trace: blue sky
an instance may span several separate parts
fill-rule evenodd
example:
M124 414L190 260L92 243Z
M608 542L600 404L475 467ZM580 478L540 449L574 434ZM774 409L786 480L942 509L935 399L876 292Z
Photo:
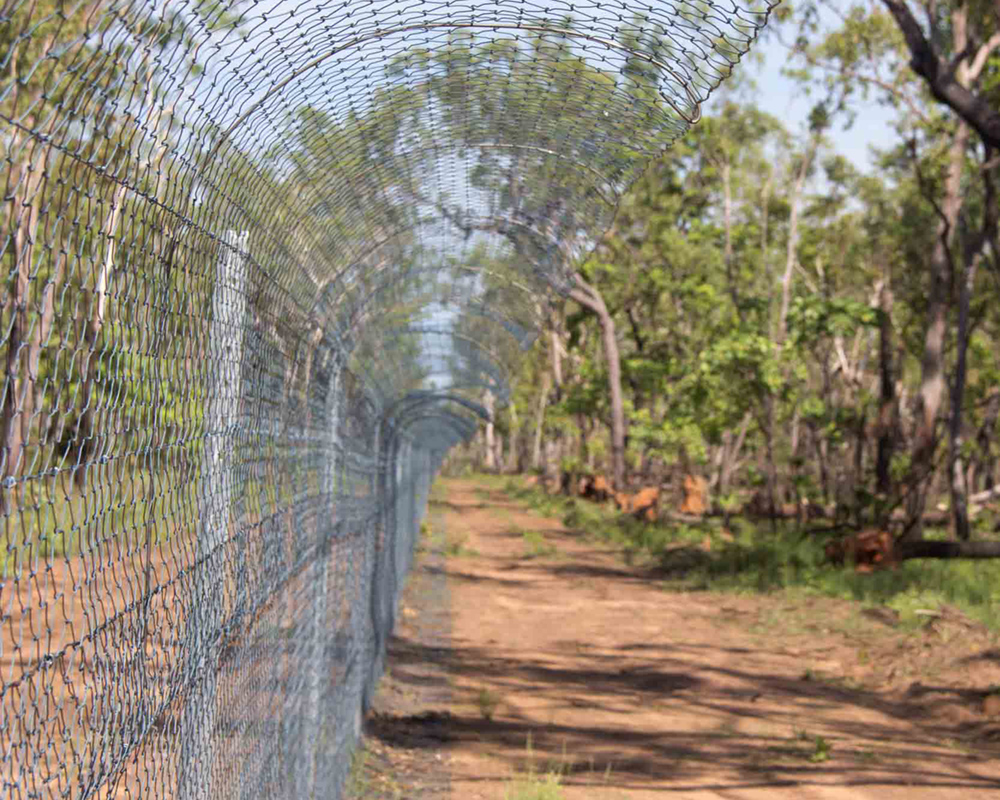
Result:
M752 57L746 58L736 69L751 76L756 85L755 94L763 108L784 121L789 129L796 133L805 133L805 121L816 98L805 96L798 85L780 74L787 51L775 35L765 35L756 44ZM868 101L862 108L851 130L843 131L839 123L827 133L835 148L862 169L870 169L869 144L884 145L893 137L889 126L890 110ZM268 25L254 24L249 26L260 36L267 37L269 29L276 25L288 27L288 44L293 45L298 41L300 33L287 15L292 14L303 20L311 20L307 9L319 10L325 0L265 0L252 16L260 16L268 7L272 22ZM375 4L359 3L369 15L381 2L380 12L389 18L414 6L412 0L371 0ZM838 20L828 12L825 16L829 27L834 27ZM225 118L234 109L216 109ZM458 0L458 6L467 7L467 0ZM600 11L590 7L589 12L600 15ZM746 100L741 90L736 99ZM292 54L302 53L292 46ZM282 53L278 60L289 55ZM313 24L306 21L306 29Z
M774 37L765 37L756 53L764 63L757 63L749 57L736 68L746 71L756 85L755 93L761 108L782 120L793 133L804 135L807 129L806 121L811 108L819 100L819 95L807 96L799 85L780 74L786 59L787 49ZM858 113L853 125L848 131L842 130L842 123L838 121L828 133L828 137L837 151L849 159L860 169L868 171L872 166L869 154L869 146L888 147L895 137L891 124L893 110L877 104L873 99L865 101L858 99L854 105Z

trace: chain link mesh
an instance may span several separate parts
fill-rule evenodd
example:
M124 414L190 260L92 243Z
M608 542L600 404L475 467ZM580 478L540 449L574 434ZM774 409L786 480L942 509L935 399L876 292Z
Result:
M620 195L646 164L697 120L699 106L749 47L771 8L766 0L536 2L525 0L184 1L0 0L0 131L3 396L0 400L0 581L0 783L3 797L307 798L340 796L363 712L371 698L433 476L448 448L470 437L491 407L506 400L519 353L532 343L550 297L571 285L573 264L608 226Z

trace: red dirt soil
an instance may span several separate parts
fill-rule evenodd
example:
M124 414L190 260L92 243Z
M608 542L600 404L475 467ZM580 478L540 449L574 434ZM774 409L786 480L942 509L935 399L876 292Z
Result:
M444 561L451 607L449 648L434 648L434 660L450 675L451 697L417 713L408 705L406 723L434 725L434 735L421 746L450 772L450 788L419 797L504 800L514 777L529 769L558 772L565 800L645 800L668 797L687 798L846 800L922 798L942 800L1000 796L1000 759L986 689L1000 682L1000 657L991 634L953 611L925 631L903 633L892 628L891 612L859 617L857 606L825 598L758 597L665 591L653 576L622 564L605 546L594 544L474 480L447 480L433 520L445 526L452 555ZM417 645L406 636L419 597L405 601L395 649L405 648L410 670ZM384 706L380 718L383 730L393 715Z

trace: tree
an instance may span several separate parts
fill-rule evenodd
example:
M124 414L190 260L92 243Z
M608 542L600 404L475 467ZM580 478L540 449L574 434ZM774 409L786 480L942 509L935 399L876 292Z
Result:
M906 212L928 220L922 227L912 226L912 239L898 238L899 246L922 271L893 270L894 284L912 293L906 300L907 309L921 309L920 381L910 424L909 461L902 485L907 507L906 537L920 538L927 499L941 475L938 466L942 420L948 442L947 471L954 530L964 540L971 534L967 508L969 470L965 468L967 358L971 330L985 319L975 309L982 285L980 266L996 238L994 136L997 114L998 11L988 3L958 1L926 4L925 25L918 23L906 0L870 0L839 10L840 28L820 34L820 11L827 3L806 3L799 12L799 35L792 49L806 67L799 76L824 86L834 107L848 111L855 95L873 95L898 111L899 144L883 161L900 186L910 185L917 199ZM888 460L883 457L881 486L885 487ZM899 404L904 421L911 410ZM907 364L897 364L901 379ZM910 337L912 326L901 331ZM920 275L919 285L910 277Z
M137 198L162 197L167 185L157 177L171 170L169 153L172 137L177 136L173 102L154 65L162 58L172 59L177 69L200 70L195 37L231 30L238 22L239 3L223 9L215 2L198 3L190 10L138 8L110 13L104 0L95 0L75 8L71 15L51 2L6 5L1 13L0 48L8 54L0 84L0 113L13 124L3 142L8 164L4 211L8 232L0 256L10 283L3 307L5 390L0 405L0 472L9 488L28 467L41 471L62 460L76 461L75 481L83 488L87 478L86 465L96 453L96 414L101 401L95 382L110 349L102 345L110 315L111 280L126 237L160 250L158 263L169 283L181 231L171 230ZM78 349L70 379L51 382L60 352ZM64 80L63 69L75 61L90 64L92 80L77 82ZM70 295L86 302L68 309L66 286L74 287ZM177 192L192 179L176 176L172 188ZM123 303L114 315L125 319L132 313ZM2 494L5 509L13 496Z
M525 41L495 37L476 46L474 34L454 34L454 46L402 59L396 64L397 73L408 78L414 100L406 102L421 125L414 139L439 138L435 158L442 148L454 150L455 157L474 160L471 185L491 198L486 215L460 211L450 197L400 175L399 188L416 203L439 214L467 241L477 233L488 234L506 243L520 263L521 274L542 294L554 283L597 317L602 328L611 411L613 477L616 487L624 486L626 421L621 387L617 329L598 288L575 269L584 252L595 243L595 235L611 218L611 202L606 193L629 181L628 169L637 163L637 147L624 142L638 138L640 146L675 134L676 124L663 128L664 117L677 114L661 105L650 75L636 73L635 64L641 61L649 66L657 61L629 60L620 73L599 69L575 52L570 37L540 30ZM621 119L609 116L607 108L617 102L620 88L634 89L640 80L646 82L641 103L630 103L630 111ZM544 115L545 124L527 134L520 123L526 107ZM658 46L650 35L631 43L640 49ZM621 145L608 145L612 132L621 126ZM572 31L573 22L560 20L556 29ZM594 174L606 176L604 182L595 183ZM486 138L489 144L469 145ZM460 59L462 69L451 68Z
M997 198L994 184L999 162L994 156L1000 148L1000 81L1000 65L994 55L1000 51L1000 9L962 0L928 8L929 36L916 21L905 0L881 0L899 27L911 56L910 67L925 80L934 98L952 109L959 118L951 147L938 237L931 259L932 280L928 330L923 360L922 416L914 459L927 471L933 457L935 437L934 424L945 390L943 353L949 297L945 294L958 283L957 356L951 391L951 420L949 426L949 450L951 498L956 533L961 540L969 540L968 493L962 461L962 412L966 378L966 362L969 339L969 309L976 271L984 247L997 238ZM956 244L963 196L962 175L969 144L970 128L978 134L983 144L982 178L984 185L984 201L979 223ZM944 28L951 29L950 42Z

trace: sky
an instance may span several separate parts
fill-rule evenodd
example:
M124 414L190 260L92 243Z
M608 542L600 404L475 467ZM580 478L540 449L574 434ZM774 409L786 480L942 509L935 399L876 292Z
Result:
M790 131L804 136L807 130L807 117L818 96L806 96L799 85L780 74L787 58L787 49L774 37L766 37L764 41L758 43L759 49L755 52L764 59L761 65L748 58L737 67L747 71L756 85L756 92L761 108L784 121ZM860 169L867 171L871 169L870 146L887 148L895 137L890 124L892 110L877 104L873 99L856 101L857 117L849 131L842 130L842 123L838 122L827 134L837 152L849 159Z
M816 98L806 97L798 85L780 74L788 52L775 35L764 35L754 46L753 58L746 58L736 69L749 73L756 85L756 94L763 109L782 119L792 132L805 133L805 121ZM273 21L267 25L256 23L246 26L264 39L259 43L263 52L274 50L273 44L264 44L274 29L287 28L287 47L265 59L264 78L268 77L267 67L279 68L284 59L302 57L302 52L297 45L303 32L297 25L304 19L310 19L307 8L321 9L328 0L263 0L254 11L255 18L262 14ZM836 150L848 158L858 167L865 170L870 169L869 144L885 145L893 136L888 125L889 110L869 101L862 108L850 131L843 131L839 123L827 133ZM372 8L381 4L383 13L390 19L397 13L413 10L414 0L367 0L359 3L369 15ZM836 18L830 11L821 14L829 28L840 26ZM216 109L224 118L235 113L234 109ZM343 12L332 13L331 20L344 21ZM296 86L311 84L311 80L304 77ZM457 5L467 7L469 0L457 0ZM588 13L600 14L599 10L588 6ZM305 29L312 30L312 23L306 23ZM658 0L653 6L659 6L665 0ZM547 0L554 5L562 4L553 0ZM326 67L333 69L333 60ZM706 111L711 111L711 100Z

